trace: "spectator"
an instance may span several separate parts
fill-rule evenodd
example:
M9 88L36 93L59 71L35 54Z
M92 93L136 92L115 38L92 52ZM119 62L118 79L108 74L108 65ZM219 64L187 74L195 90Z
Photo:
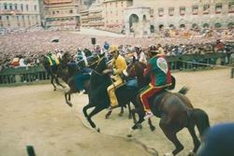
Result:
M214 126L209 129L205 135L204 141L200 147L197 153L197 156L233 156L234 154L234 134L233 136L234 130L234 123L222 123L224 124L219 124Z

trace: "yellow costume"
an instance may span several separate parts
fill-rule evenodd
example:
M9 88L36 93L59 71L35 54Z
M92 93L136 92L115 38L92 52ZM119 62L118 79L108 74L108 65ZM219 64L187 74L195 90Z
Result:
M110 46L110 53L114 53L115 56L114 57L112 61L114 78L114 81L107 89L110 99L111 105L111 107L114 107L118 105L118 102L115 94L115 90L124 84L124 82L121 77L120 74L127 68L127 64L123 56L119 55L118 51L116 46L112 46L111 48Z

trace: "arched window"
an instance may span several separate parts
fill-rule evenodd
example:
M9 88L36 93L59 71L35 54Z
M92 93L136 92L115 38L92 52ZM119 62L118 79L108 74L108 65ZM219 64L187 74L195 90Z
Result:
M222 26L222 24L220 23L215 23L214 27L215 25L215 28L221 28Z
M7 3L4 3L4 10L7 10L8 8L8 7Z
M209 24L208 23L204 23L203 26L203 28L209 28Z

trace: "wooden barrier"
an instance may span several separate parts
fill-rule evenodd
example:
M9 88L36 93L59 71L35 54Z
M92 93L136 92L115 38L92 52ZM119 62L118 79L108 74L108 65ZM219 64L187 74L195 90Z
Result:
M174 56L166 56L167 59L171 70L196 70L200 68L204 69L205 68L209 68L213 65L220 65L224 64L224 62L226 55L222 53L208 53L206 54L193 54ZM21 84L33 82L35 81L48 80L49 78L43 66L33 66L29 67L26 67L8 68L0 72L0 85L5 84Z
M23 67L7 68L0 72L0 84L13 84L18 83L16 84L23 83L33 82L36 81L45 80L49 79L49 77L46 72L43 66L33 66L29 67Z

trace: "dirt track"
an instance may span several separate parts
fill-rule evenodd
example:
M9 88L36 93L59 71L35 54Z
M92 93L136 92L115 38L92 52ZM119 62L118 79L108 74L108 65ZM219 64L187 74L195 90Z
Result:
M0 133L0 156L23 156L27 155L26 150L26 145L33 145L38 156L130 156L146 156L150 154L145 151L143 147L133 141L126 138L127 133L132 125L132 121L127 118L127 110L122 118L118 116L119 111L117 108L109 120L104 119L105 111L104 111L92 118L101 129L101 134L97 133L84 126L83 121L87 123L81 113L81 108L87 103L87 99L86 95L78 96L77 94L72 96L74 105L71 109L65 103L62 88L54 92L50 84L37 85L14 87L4 87L0 88L0 110L1 108L0 119L1 124ZM173 74L177 80L177 85L174 91L178 91L184 84L191 88L187 95L195 107L203 108L209 114L211 125L223 122L234 122L234 102L233 98L234 92L234 79L230 79L230 69L221 69L217 70L192 72L178 72ZM154 123L157 127L155 132L151 132L145 122L143 125L143 129L135 132L135 138L148 145L158 150L160 156L164 153L172 151L174 147L166 138L158 126L159 119L153 118ZM185 128L177 135L186 148L178 156L185 156L192 148L192 140Z

